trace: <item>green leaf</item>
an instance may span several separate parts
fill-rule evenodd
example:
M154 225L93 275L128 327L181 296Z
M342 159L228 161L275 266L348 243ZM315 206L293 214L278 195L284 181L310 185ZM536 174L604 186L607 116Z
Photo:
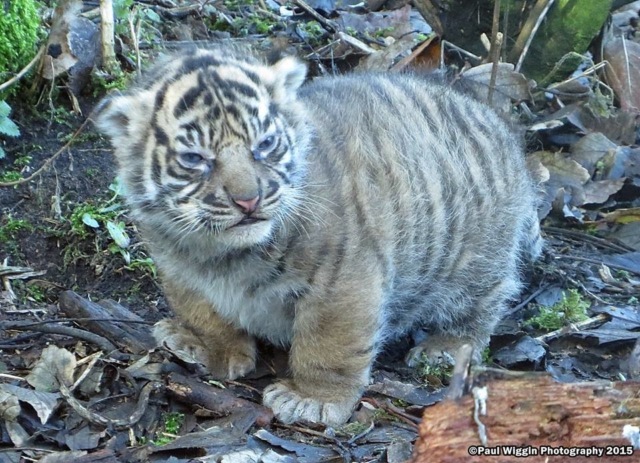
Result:
M121 180L120 177L116 177L114 180L108 187L112 192L114 192L115 196L123 196L124 194L124 188Z
M0 134L7 136L14 137L20 137L20 132L19 127L11 120L5 117L0 117Z
M159 15L154 11L148 8L144 10L144 13L147 19L152 22L157 24L161 23L161 19Z
M89 213L84 213L82 216L82 222L86 225L92 228L99 228L100 226L96 219Z
M11 107L3 100L0 100L0 119L6 117L8 117L11 111Z
M108 221L106 223L107 230L114 241L120 248L125 249L130 245L130 239L128 235L125 230L125 226L124 222L114 223L116 222Z

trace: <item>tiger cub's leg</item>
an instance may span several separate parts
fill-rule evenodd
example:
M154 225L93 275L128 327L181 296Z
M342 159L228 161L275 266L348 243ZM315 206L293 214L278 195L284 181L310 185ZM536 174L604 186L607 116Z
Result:
M507 301L517 293L520 286L520 281L515 270L512 277L503 278L500 282L487 287L484 294L472 301L468 301L468 307L457 307L458 312L465 315L458 317L458 321L454 326L447 328L439 326L430 327L433 331L425 340L412 349L404 359L409 366L416 366L419 362L424 361L433 364L453 364L456 355L460 347L466 343L473 347L473 361L481 363L482 351L486 348L495 329L507 306Z
M234 379L250 372L255 368L256 356L256 347L255 340L247 334L231 326L219 317L209 302L190 291L165 284L165 292L178 319L164 319L155 325L153 333L157 343L165 345L180 356L184 356L188 359L203 364L216 379Z
M342 424L349 418L369 380L370 370L375 354L378 330L381 299L377 294L351 294L333 303L320 301L300 303L296 309L296 318L294 326L294 336L290 352L290 365L292 378L272 385L264 390L263 403L273 409L278 419L286 423L301 420L332 425Z

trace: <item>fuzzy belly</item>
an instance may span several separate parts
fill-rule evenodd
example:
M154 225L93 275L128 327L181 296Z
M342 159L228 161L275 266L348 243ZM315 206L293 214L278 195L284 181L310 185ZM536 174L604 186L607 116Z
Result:
M211 302L218 314L225 320L234 326L256 337L264 339L275 345L284 346L290 346L293 334L294 312L293 307L285 302L284 295L290 292L290 285L273 286L264 291L249 291L250 286L243 284L237 279L233 281L228 276L200 282L200 289L207 300Z

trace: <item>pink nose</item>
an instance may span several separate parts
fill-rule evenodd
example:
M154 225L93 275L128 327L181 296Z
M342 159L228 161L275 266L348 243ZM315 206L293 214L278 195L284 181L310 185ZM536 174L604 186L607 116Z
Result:
M260 199L259 195L253 198L248 200L240 199L233 199L233 201L244 213L249 214L253 213L256 209L258 205Z

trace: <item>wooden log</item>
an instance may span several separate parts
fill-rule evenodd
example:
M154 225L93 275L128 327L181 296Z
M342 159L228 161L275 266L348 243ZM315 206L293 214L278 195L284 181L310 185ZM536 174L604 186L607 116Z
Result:
M465 394L458 400L446 400L425 410L414 452L412 463L438 462L442 463L473 462L509 463L522 460L533 463L542 462L567 463L589 463L596 460L611 463L625 463L640 462L640 449L632 447L632 439L623 436L623 431L634 433L640 425L640 382L586 382L565 384L555 382L549 375L537 373L518 373L474 367L466 382L467 390L475 392ZM476 399L481 391L486 391L486 416L479 413L474 419L474 410L484 401Z
M124 347L133 353L143 353L155 347L156 344L151 333L150 328L141 318L116 302L108 300L102 301L98 304L81 297L73 291L65 291L60 294L59 303L60 309L71 318L86 319L77 321L80 325L110 340L116 345Z
M272 421L274 416L272 411L268 408L237 396L229 391L208 385L194 378L190 378L176 373L172 373L168 376L166 387L167 391L179 400L188 404L196 404L221 415L229 415L236 412L243 411L251 411L255 413L255 423L259 426L267 426Z

